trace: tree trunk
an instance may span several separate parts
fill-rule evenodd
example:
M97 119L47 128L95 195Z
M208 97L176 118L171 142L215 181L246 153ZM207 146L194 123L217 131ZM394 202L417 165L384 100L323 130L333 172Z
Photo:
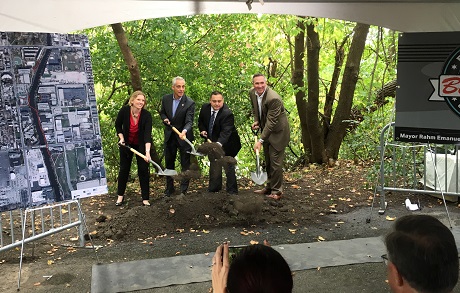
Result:
M308 91L307 112L306 114L308 130L310 134L311 146L311 153L310 162L317 163L322 163L326 161L324 146L324 139L321 125L320 124L318 112L319 106L319 58L320 42L318 33L315 30L315 21L307 23L307 73Z
M353 37L346 63L341 85L340 93L337 107L331 127L326 139L326 154L328 158L337 159L340 147L348 126L348 123L344 122L350 118L351 109L353 101L353 97L359 75L360 63L364 50L368 32L369 30L369 25L358 23L355 28Z
M110 24L114 33L118 43L124 59L130 73L132 88L133 86L133 91L142 90L142 86L139 67L137 61L134 56L128 44L128 40L126 36L125 32L121 23Z
M336 47L334 70L332 76L332 78L329 89L326 95L325 103L324 107L323 130L324 138L326 138L329 131L330 124L332 119L333 107L334 102L336 94L338 83L342 67L344 60L344 47L349 38L348 34L343 40L341 44Z
M121 23L116 23L111 25L123 56L125 62L128 67L130 74L133 91L142 90L142 85L140 71L137 61L132 52L128 44L128 41L125 32ZM162 169L164 168L159 157L154 144L152 142L151 147L151 152L152 160L158 164L159 164Z
M300 121L301 135L301 140L304 150L306 159L308 158L310 153L311 145L310 137L307 124L307 102L305 97L304 82L304 75L305 39L305 28L304 19L302 19L297 22L297 26L299 29L299 33L295 36L294 51L293 73L292 80L293 85L296 91L295 95L296 99L296 104L299 116ZM308 163L309 159L305 161Z

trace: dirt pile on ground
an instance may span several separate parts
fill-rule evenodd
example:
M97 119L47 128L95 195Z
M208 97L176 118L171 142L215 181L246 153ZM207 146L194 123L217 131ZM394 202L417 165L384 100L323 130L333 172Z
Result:
M107 199L103 208L108 220L97 224L97 237L127 241L138 238L153 237L167 233L193 229L209 229L219 227L226 227L288 223L295 225L307 225L319 221L321 216L333 213L346 213L358 207L369 206L372 201L373 191L369 186L373 185L365 180L366 170L365 166L357 166L345 161L341 165L332 169L319 166L308 168L297 173L287 173L284 194L281 200L274 200L261 195L253 194L254 190L259 188L247 179L239 179L239 195L229 195L224 191L216 193L210 193L206 190L207 178L190 176L192 180L189 193L184 197L177 196L163 197L164 181L163 177L153 180L152 185L151 208L142 206L140 197L135 189L126 195L126 204L121 207L114 207L115 195ZM136 186L137 182L132 185Z

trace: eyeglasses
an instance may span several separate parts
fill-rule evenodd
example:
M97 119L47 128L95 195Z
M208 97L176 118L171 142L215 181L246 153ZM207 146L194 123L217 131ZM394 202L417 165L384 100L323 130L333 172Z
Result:
M388 255L387 254L383 254L382 256L381 254L381 258L382 258L385 265L388 265L388 260L389 262Z

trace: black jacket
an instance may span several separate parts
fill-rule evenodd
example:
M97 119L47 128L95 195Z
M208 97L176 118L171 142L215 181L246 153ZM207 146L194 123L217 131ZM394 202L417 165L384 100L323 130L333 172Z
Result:
M152 143L152 135L151 137L152 129L152 117L150 112L142 108L140 115L138 135L139 149L140 153L145 153L145 143ZM115 126L117 133L122 133L125 139L125 143L128 143L130 122L130 106L127 105L122 107L118 113L115 123Z
M217 142L221 143L226 155L232 157L236 156L241 148L241 143L239 135L236 128L234 124L234 115L225 103L219 111L216 116L213 127L212 137L207 137L213 142ZM198 125L200 133L204 131L208 132L210 118L211 116L211 107L210 103L209 103L202 106L199 116L198 121Z

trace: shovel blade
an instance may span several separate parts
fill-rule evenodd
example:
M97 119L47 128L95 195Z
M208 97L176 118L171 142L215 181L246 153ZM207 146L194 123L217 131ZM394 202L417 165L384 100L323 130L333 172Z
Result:
M187 152L195 156L205 156L205 155L196 151L195 152L192 148L192 151Z
M166 169L164 170L159 170L157 174L159 175L166 176L176 176L178 174L176 170Z
M185 139L186 143L191 147L191 151L189 151L187 152L195 156L204 156L204 154L197 152L193 144L186 138Z
M256 183L258 185L263 185L267 180L267 173L265 172L260 172L259 174L256 172L251 172L251 178L255 184Z

